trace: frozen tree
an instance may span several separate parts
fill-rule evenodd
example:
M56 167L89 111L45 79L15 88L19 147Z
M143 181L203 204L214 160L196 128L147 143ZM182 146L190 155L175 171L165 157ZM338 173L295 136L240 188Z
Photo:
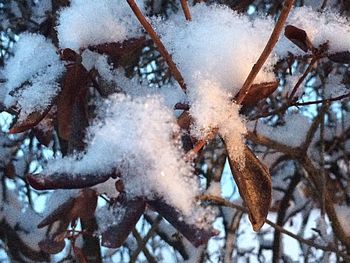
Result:
M347 220L350 214L350 144L349 105L350 23L348 19L350 5L345 1L332 0L316 1L270 1L102 0L10 0L0 3L1 32L0 45L0 177L0 227L1 261L8 262L236 262L350 261L350 227Z

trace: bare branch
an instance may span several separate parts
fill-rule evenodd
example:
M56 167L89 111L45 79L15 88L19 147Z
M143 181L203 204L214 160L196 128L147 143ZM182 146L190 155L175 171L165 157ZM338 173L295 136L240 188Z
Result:
M176 65L172 59L171 56L167 50L157 34L150 24L144 16L134 0L126 0L137 18L146 31L150 36L158 48L158 50L167 63L172 74L184 92L186 91L186 85L182 76Z

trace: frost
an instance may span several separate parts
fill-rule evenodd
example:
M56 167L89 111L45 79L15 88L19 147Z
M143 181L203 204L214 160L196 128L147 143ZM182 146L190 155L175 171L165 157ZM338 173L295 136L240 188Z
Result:
M141 34L141 29L139 23L132 12L126 1L112 0L72 0L70 6L60 11L57 29L60 46L62 48L70 48L76 50L92 45L115 42L120 42L129 38L136 37Z
M3 73L6 80L5 87L7 94L5 98L5 105L9 107L15 104L20 108L20 119L24 118L33 111L42 111L50 104L53 98L59 91L59 86L57 82L58 78L64 72L64 67L60 60L55 48L53 44L43 36L35 34L24 33L19 36L19 40L14 47L14 56L9 59L6 64Z
M190 214L193 205L192 201L199 192L197 182L192 176L192 168L190 164L185 162L178 139L179 129L171 111L163 104L160 96L151 96L144 98L132 99L124 95L118 95L111 98L106 103L106 110L102 115L102 121L89 128L88 145L85 155L78 157L69 157L52 161L46 168L46 174L56 173L93 174L111 173L115 169L121 172L127 194L132 197L143 196L151 197L160 196L185 214Z

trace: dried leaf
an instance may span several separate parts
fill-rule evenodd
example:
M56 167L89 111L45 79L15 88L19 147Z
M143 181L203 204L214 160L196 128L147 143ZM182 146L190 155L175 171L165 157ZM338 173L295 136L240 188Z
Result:
M346 64L350 64L350 52L348 51L343 51L345 52L340 52L329 55L328 56L329 59L334 62L339 63Z
M93 186L104 182L108 180L111 176L110 174L106 174L95 176L93 176L90 174L81 175L77 174L53 174L49 175L43 174L28 174L26 177L27 182L35 189L38 190L61 189L79 189Z
M249 214L249 218L252 224L254 231L258 231L263 225L267 216L271 203L272 187L270 174L267 167L263 164L260 161L250 149L246 145L245 150L245 164L243 168L241 164L236 162L232 156L235 153L231 153L227 147L228 157L230 167L241 196L248 209Z
M128 39L122 42L112 43L108 43L91 46L88 48L92 51L96 52L110 56L110 57L114 63L118 63L119 64L121 59L126 57L130 57L131 54L136 53L134 52L144 46L145 41L145 37L141 37L139 38L134 38Z
M57 107L53 107L50 111L45 117L38 125L34 127L33 131L35 136L41 144L46 145L44 146L49 146L49 145L53 138L54 128L54 123L53 125L54 119L54 115L53 109Z
M210 238L217 235L219 233L214 229L208 229L210 230L200 228L193 224L189 224L180 218L184 218L175 208L169 205L160 199L155 200L148 200L147 203L151 206L174 227L192 243L196 247L207 243Z
M38 243L39 246L42 251L47 253L50 254L56 254L60 252L64 249L65 245L65 241L63 240L56 241L54 238L46 238Z
M287 25L285 29L285 36L291 41L305 52L312 49L314 47L313 46L307 35L307 33L303 30L301 29L291 25Z
M177 123L182 129L189 130L191 123L192 120L190 115L188 111L184 111L184 113L183 111L179 117L178 116Z
M11 162L10 162L6 164L4 168L4 174L7 178L12 179L14 179L16 175L16 170L14 164Z
M60 205L40 222L37 226L38 228L42 228L55 222L60 220L64 218L67 219L68 219L68 215L72 208L73 208L75 200L73 199L75 198L69 198L69 199Z
M73 198L70 198L59 206L38 224L37 228L42 228L48 225L52 224L57 221L70 221L68 222L74 221L79 218L86 220L93 218L97 204L97 195L95 191L91 189L83 189L77 197Z
M144 200L140 199L135 199L133 200L128 200L122 203L117 209L124 212L123 218L116 224L110 225L102 234L102 245L106 247L113 248L117 248L123 245L124 242L128 236L135 226L145 209L145 204Z
M16 122L10 130L9 133L11 134L20 133L28 130L29 129L34 128L40 121L44 119L47 114L50 110L52 106L52 104L51 103L44 111L32 112L31 115L30 113L26 119L19 121Z
M71 132L72 111L76 100L80 92L86 88L88 81L88 71L80 64L76 63L67 67L67 71L63 83L62 91L58 98L57 107L57 112L58 128L59 136L65 140L68 140Z
M95 190L91 189L83 189L79 195L75 198L73 207L70 212L69 216L71 220L74 220L78 218L85 220L88 220L94 217L97 204L97 194Z
M257 84L253 84L250 89L248 94L245 96L243 102L242 100L242 105L245 106L252 106L259 102L259 101L268 97L276 90L279 84L279 81L275 80L277 81L270 82L266 82ZM238 94L235 96L238 97Z
M73 62L77 62L80 63L82 59L80 55L75 52L75 51L69 48L67 48L60 51L60 56L61 60Z

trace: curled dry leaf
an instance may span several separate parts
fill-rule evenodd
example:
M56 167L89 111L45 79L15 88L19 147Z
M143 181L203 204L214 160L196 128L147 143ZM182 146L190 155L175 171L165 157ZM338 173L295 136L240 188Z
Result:
M64 202L55 209L40 222L37 226L38 228L42 228L53 223L62 219L68 219L68 215L74 205L74 198L70 198Z
M46 253L51 254L56 254L60 252L64 249L65 245L64 236L65 238L65 233L69 224L69 221L65 219L58 222L57 226L52 228L49 232L45 238L38 243L39 248ZM54 232L50 232L51 230Z
M284 35L291 41L301 49L305 52L306 52L313 49L313 46L307 35L307 33L303 30L294 26L290 25L288 25L285 27L285 31Z
M155 200L148 200L147 203L156 211L163 217L174 227L184 236L196 247L207 243L210 238L217 235L219 233L214 229L203 229L193 224L189 224L183 220L180 219L184 216L178 212L175 208L169 205L161 199L157 199Z
M28 174L26 177L27 182L35 189L38 190L63 189L77 189L89 187L102 183L108 180L112 175L106 174L96 176L92 176L89 174L82 175L78 174L53 174L49 175L43 174Z
M254 231L258 231L263 225L267 216L270 207L271 201L272 189L271 178L267 167L263 164L261 162L250 149L246 145L245 150L245 163L244 167L235 161L232 155L235 153L231 153L227 147L228 159L230 167L241 196L248 210L250 220L252 224Z
M67 70L64 79L63 84L62 91L58 98L57 107L57 112L58 128L59 136L65 140L68 140L71 132L72 111L76 100L81 90L85 89L88 83L88 73L81 63L74 63L67 66Z
M106 247L113 248L117 248L123 245L124 242L130 233L134 228L139 219L143 213L145 209L145 201L142 199L135 199L131 200L127 200L115 208L122 213L124 213L121 220L117 223L109 226L102 234L102 245Z
M97 195L95 191L91 189L83 189L78 196L74 198L70 198L58 207L39 223L37 227L40 228L44 227L53 223L60 220L65 221L74 221L79 218L86 220L94 217L95 210L97 205Z
M52 107L48 114L45 117L38 125L34 127L33 131L35 136L42 145L48 146L52 140L53 139L54 127L54 122L56 107Z
M138 38L131 38L126 40L122 42L112 43L108 43L91 46L90 45L89 50L100 53L100 54L104 54L108 55L115 64L118 64L123 60L128 57L131 57L135 52L137 50L143 47L145 43L146 39L145 37L142 37Z
M56 254L60 252L64 249L65 245L65 241L63 240L57 240L56 242L55 238L46 238L38 243L39 246L41 250L49 254Z
M244 98L244 99L241 104L244 106L252 106L259 102L259 101L268 97L276 90L279 84L278 80L271 82L266 82L257 84L253 84L250 88L248 93ZM239 92L236 96L237 99L239 95Z
M19 121L16 122L12 127L9 132L11 134L20 133L28 130L29 129L33 128L42 120L43 120L50 110L52 106L52 104L51 104L43 111L39 111L30 113L27 117L26 119Z
M328 56L329 59L334 62L339 63L346 64L350 64L350 52L348 51L343 51L345 52L340 52L329 55Z

